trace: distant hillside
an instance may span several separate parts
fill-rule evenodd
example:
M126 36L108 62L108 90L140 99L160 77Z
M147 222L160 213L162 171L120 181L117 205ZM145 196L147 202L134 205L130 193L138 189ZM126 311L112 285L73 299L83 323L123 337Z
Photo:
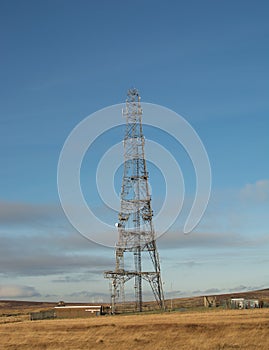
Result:
M53 308L53 307L57 306L57 302L40 302L24 301L4 300L0 300L0 316L9 315L20 315L27 314L30 312L40 311ZM66 305L83 305L86 303L66 303ZM91 303L87 303L88 305Z
M35 311L39 311L54 308L57 304L57 302L36 302L28 301L0 300L0 315L20 315ZM252 291L235 293L215 295L218 301L225 301L234 298L257 299L262 300L267 303L269 303L269 288L267 289ZM168 309L171 307L172 302L172 309L187 308L191 308L200 307L204 305L203 300L203 296L196 296L198 297L180 298L175 298L166 300L165 302ZM153 302L144 302L145 309L152 309L155 303ZM84 305L85 301L84 303L66 303L66 305ZM95 305L92 303L86 303L87 305Z
M230 300L231 298L235 298L256 299L263 300L264 302L269 303L269 288L267 289L260 290L254 291L240 292L236 293L218 294L211 294L211 296L216 296L217 301L224 302ZM182 308L199 307L204 305L203 296L196 296L198 297L180 298L176 298L172 300L173 309L174 308ZM171 303L171 298L170 301L166 300L166 304L168 308Z

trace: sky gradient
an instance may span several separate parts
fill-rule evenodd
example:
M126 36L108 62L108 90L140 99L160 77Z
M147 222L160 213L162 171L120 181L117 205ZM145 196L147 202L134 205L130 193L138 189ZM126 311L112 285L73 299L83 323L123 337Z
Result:
M184 117L198 133L208 153L212 171L212 193L206 214L191 235L182 235L182 223L192 200L195 178L184 152L178 153L177 161L181 164L186 186L186 202L181 215L167 233L158 240L165 294L174 297L269 287L269 228L268 221L269 199L269 164L268 160L269 140L269 49L268 45L269 29L268 17L269 5L267 1L164 1L68 1L2 0L0 6L1 64L0 73L0 299L91 301L109 300L108 282L103 277L103 271L114 267L114 253L112 249L97 245L85 239L70 225L61 208L57 188L57 163L65 140L74 127L86 117L102 108L125 101L127 89L133 86L139 89L143 101L158 104L171 109ZM92 150L94 162L86 155L82 169L82 186L90 203L105 216L105 208L96 196L90 198L87 185L93 186L98 161L105 150L104 146L122 141L122 130L118 129L97 141ZM152 166L150 172L154 210L158 211L164 192L158 171ZM144 128L146 138L160 141L173 153L178 146L162 134ZM120 183L116 180L117 192Z

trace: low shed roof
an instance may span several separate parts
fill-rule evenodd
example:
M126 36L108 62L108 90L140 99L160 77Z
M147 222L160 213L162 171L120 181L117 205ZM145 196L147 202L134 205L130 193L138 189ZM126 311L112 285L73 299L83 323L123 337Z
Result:
M78 305L80 306L55 306L56 309L82 309L86 308L89 309L100 309L101 307L101 305L96 306L88 305L83 305L85 306Z

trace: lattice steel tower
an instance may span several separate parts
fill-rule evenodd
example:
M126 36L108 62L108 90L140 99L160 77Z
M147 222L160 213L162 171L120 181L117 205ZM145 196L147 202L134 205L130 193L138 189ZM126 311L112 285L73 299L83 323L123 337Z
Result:
M111 279L111 285L112 311L114 312L117 305L125 303L124 287L125 283L134 277L134 285L136 310L142 312L142 280L147 281L150 285L156 300L160 308L164 308L164 299L160 269L160 264L156 244L155 234L152 221L151 197L149 192L148 175L144 151L145 140L143 135L142 126L142 111L139 94L136 89L129 89L127 95L126 106L123 111L123 115L126 119L126 123L124 141L124 169L121 192L121 208L119 213L117 226L119 236L115 251L116 259L115 271L105 271L105 277ZM133 268L125 269L124 258L128 254L133 254ZM150 266L149 271L143 271L143 263L145 253L149 256Z

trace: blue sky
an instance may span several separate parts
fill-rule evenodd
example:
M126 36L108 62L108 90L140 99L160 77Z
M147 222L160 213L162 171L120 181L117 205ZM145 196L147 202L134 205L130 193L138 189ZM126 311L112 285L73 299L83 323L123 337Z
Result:
M114 265L114 250L91 243L76 232L67 221L60 207L57 189L57 164L61 149L68 135L76 125L93 112L110 105L125 102L127 88L134 86L139 89L143 101L162 105L185 117L197 132L205 145L212 167L212 195L206 214L193 233L186 237L181 232L193 190L195 177L182 151L176 160L181 164L188 196L182 215L166 234L158 240L166 296L176 296L268 287L268 251L269 167L268 162L269 94L268 1L262 1L134 1L15 1L0 1L1 64L0 73L0 293L1 299L59 300L87 301L106 299L108 294L108 282L103 279L102 272ZM159 174L152 166L150 170L153 193L153 209L157 209L163 193L163 187L158 188ZM173 152L175 144L164 136L145 129L145 135L159 140ZM86 156L82 176L93 180L96 170L92 163L88 165ZM120 129L108 135L104 143L120 142L122 137ZM93 149L96 164L103 151L102 139ZM100 212L104 215L104 207L98 202ZM88 199L96 205L96 197Z

